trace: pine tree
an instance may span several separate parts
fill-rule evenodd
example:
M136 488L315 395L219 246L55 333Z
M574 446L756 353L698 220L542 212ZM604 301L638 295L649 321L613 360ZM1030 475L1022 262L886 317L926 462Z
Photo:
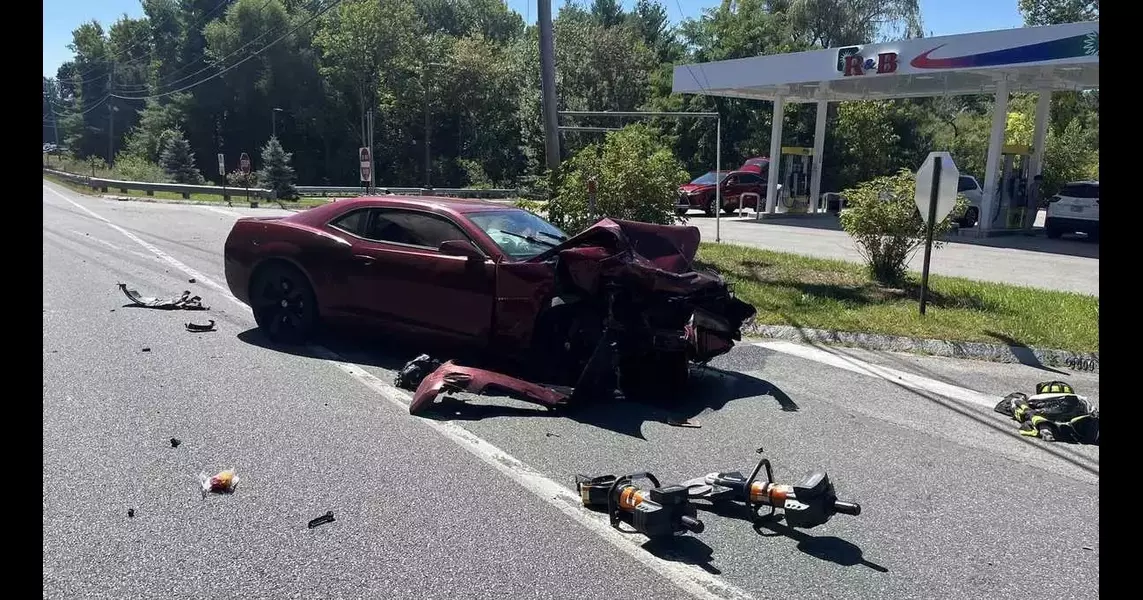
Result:
M167 131L163 136L163 147L160 159L161 166L173 182L184 184L199 184L203 183L203 177L196 167L194 160L194 154L191 150L189 143L185 138L180 130L175 129Z
M262 150L261 156L263 167L258 173L258 179L262 184L267 186L275 192L277 198L292 200L298 198L298 193L294 183L295 175L294 170L290 164L292 153L286 153L276 137L271 137Z

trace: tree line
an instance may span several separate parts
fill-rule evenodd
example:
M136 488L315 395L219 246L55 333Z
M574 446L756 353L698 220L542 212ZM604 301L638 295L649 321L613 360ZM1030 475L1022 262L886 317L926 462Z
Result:
M208 180L219 182L215 154L224 152L231 172L244 151L257 162L273 134L290 154L298 183L310 185L356 185L357 148L366 144L371 111L376 183L391 186L518 187L544 172L538 29L501 0L142 0L143 17L123 17L108 26L92 20L73 31L74 59L62 65L54 78L44 78L44 142L57 142L78 159L113 160L115 173L136 178L170 178L170 140L185 140L185 150ZM692 19L680 19L681 5L674 0L596 0L563 4L554 19L559 110L608 110L719 111L723 116L723 164L732 166L751 156L769 154L771 110L767 102L671 94L673 65L798 51L926 35L917 0L727 0ZM831 103L825 147L822 191L836 191L902 168L916 169L929 149L950 149L962 171L982 178L992 102L989 96ZM1098 176L1098 92L1054 94L1044 175L1049 183ZM657 119L648 123L692 176L714 168L714 129L704 121ZM1073 0L1017 0L1028 25L1098 19L1098 3ZM812 146L816 105L788 106L782 145ZM1009 111L1007 143L1030 143L1035 97L1014 96ZM600 137L597 133L565 132L562 144L565 159ZM623 123L582 119L577 125L616 127Z

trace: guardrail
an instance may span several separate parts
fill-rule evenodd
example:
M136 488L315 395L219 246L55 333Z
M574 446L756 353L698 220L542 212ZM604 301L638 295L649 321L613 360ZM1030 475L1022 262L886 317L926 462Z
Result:
M224 201L228 201L234 196L244 196L248 193L246 188L227 187L200 185L143 182L115 180L98 178L44 168L44 172L68 181L82 185L106 193L110 190L115 189L125 194L130 190L144 191L148 196L153 196L155 192L164 192L181 194L184 199L190 199L191 194L208 194L222 196ZM248 191L251 198L270 200L275 200L275 195L272 190L251 187Z
M377 186L374 193L380 194L461 197L472 198L506 199L519 196L521 191L514 189L487 189L393 187ZM328 196L333 195L356 196L365 195L365 189L359 186L295 186L301 196Z

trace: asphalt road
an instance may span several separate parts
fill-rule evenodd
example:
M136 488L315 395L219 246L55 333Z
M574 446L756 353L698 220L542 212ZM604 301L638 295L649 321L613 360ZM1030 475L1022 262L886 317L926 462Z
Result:
M508 399L483 397L445 404L432 419L407 415L405 396L389 387L394 367L417 349L333 337L310 349L286 351L262 342L248 311L227 297L221 263L221 245L236 216L278 212L112 201L80 196L46 183L43 196L44 395L43 400L44 597L206 597L220 593L251 598L432 597L498 598L530 592L535 597L656 597L948 598L975 597L1087 598L1098 594L1098 448L1046 443L1017 436L1015 425L987 406L1006 393L1049 379L1065 379L1098 403L1098 376L1028 367L800 346L778 342L745 343L697 377L688 401L672 410L621 403L560 417ZM774 524L756 530L732 511L703 514L706 531L659 547L611 531L605 518L575 506L573 475L651 471L666 482L752 466L763 446L780 480L796 479L816 467L827 469L841 496L862 503L863 512L802 533ZM161 311L127 307L116 282L130 283L146 295L176 295L186 288L202 296L210 312ZM201 497L197 475L234 466L242 479L233 495ZM218 332L186 333L184 322L216 319ZM692 416L702 428L676 428L662 422L668 417ZM311 530L305 522L331 509L337 521ZM1052 573L1034 585L1022 573Z
M937 274L1099 296L1099 244L1079 237L1050 240L1041 235L1037 237L1011 236L979 239L963 236L949 238L948 243L932 253L930 271ZM862 260L850 236L840 229L836 218L792 219L756 221L749 212L747 218L732 217L719 219L720 239L727 242L810 256L859 262ZM714 240L716 231L715 219L703 215L697 211L692 211L688 223L699 227L704 240ZM910 259L909 268L920 273L923 263L923 251L919 251Z

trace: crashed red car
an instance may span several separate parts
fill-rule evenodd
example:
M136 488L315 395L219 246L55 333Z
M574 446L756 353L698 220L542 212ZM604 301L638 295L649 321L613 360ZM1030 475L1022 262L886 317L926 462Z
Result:
M339 201L283 217L241 218L234 224L223 249L227 282L233 294L252 308L259 327L274 341L297 343L309 339L319 324L383 330L428 341L450 342L516 359L538 380L587 388L608 383L608 373L616 373L616 389L669 390L686 380L689 362L704 362L729 350L755 308L735 298L720 276L696 270L693 261L700 239L698 229L603 219L573 238L526 210L487 201L426 197L388 196Z

